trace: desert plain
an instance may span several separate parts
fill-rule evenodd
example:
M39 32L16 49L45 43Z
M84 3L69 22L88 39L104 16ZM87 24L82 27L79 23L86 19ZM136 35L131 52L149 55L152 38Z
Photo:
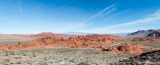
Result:
M0 41L1 42L0 49L0 65L159 65L160 63L160 41L158 38L146 37L136 37L130 38L132 37L126 37L104 34L106 35L99 34L79 35L70 35L56 34L49 32L44 32L42 33L30 35L18 34L1 34Z

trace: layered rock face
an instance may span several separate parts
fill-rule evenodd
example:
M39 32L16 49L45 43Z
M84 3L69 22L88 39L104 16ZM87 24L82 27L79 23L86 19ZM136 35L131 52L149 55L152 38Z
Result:
M124 38L117 36L107 35L103 35L93 34L95 35L80 36L76 37L62 38L53 36L49 37L37 38L29 42L24 44L20 42L18 44L11 46L6 45L8 44L3 44L0 46L0 50L25 50L38 48L42 48L55 47L64 47L79 48L103 48L103 49L107 47L105 46L106 44L118 42L124 40Z
M160 43L160 40L155 38L148 38L150 37L146 38L139 38L137 37L135 38L131 41L138 42L149 42Z

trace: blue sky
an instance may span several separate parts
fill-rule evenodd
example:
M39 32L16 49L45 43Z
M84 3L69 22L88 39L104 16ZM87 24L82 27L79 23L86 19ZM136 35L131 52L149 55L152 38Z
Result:
M160 28L160 0L0 0L0 33L12 34L13 33L28 34L32 33L49 32L58 33L75 32L96 33L110 33L112 34L117 33L132 32L137 30L158 29Z

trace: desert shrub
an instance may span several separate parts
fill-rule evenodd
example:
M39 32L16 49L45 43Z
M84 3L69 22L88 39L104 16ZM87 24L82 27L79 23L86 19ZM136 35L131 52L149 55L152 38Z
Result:
M10 62L10 59L6 59L3 61Z
M11 55L14 55L14 52L10 52Z
M71 58L70 63L74 63L75 61L76 60L72 59Z
M21 59L21 57L15 57L15 59Z
M35 53L34 55L33 53L33 57L36 57Z
M10 54L6 53L5 52L5 56L8 56Z
M26 56L26 54L23 54L23 56Z
M19 57L15 57L15 59L19 59Z
M21 61L17 61L16 64L21 64Z
M82 62L77 65L92 65L86 62Z
M45 60L48 60L47 57L42 58Z
M10 62L10 64L15 64L12 62Z

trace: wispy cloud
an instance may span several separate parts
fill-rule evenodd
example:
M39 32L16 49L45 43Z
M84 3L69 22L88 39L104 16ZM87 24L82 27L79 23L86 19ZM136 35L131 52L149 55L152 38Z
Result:
M86 21L81 22L76 25L77 28L81 28L86 26L86 24L89 24L87 22L92 19L96 18L98 16L104 16L116 10L117 10L116 7L116 5L121 1L119 0L119 1L113 4L112 4L109 6L100 11L96 14L85 20Z
M153 23L154 23L159 21L160 19L160 10L158 10L154 13L149 15L148 17L140 19L133 21L125 23L118 24L110 26L97 28L86 30L80 30L83 31L90 32L103 33L107 33L108 31L112 31L110 32L114 31L118 30L118 31L123 31L124 32L122 29L120 30L117 29L119 28L128 27L126 26L131 26L139 24ZM125 31L129 31L128 30L125 30ZM133 30L129 30L130 31L131 31ZM117 30L115 30L115 29L116 29Z
M22 4L21 0L17 0L18 5L20 14L22 11L22 7L21 9Z
M112 12L116 10L118 10L114 7L112 8L103 15L103 16L107 15Z
M109 6L105 8L96 14L92 16L86 20L78 24L78 26L85 26L88 21L92 19L93 19L98 16L103 15L103 16L108 14L116 10L115 6L121 1L119 0L119 1L113 4L112 4Z
M107 27L105 28L115 28L120 27L129 26L142 23L150 23L155 21L160 20L160 10L158 10L153 14L149 15L149 17L141 19L140 19L133 21L125 23L115 25Z
M112 15L108 16L104 19L104 22L111 20L116 16L121 15L129 11L130 10L125 10L120 12L119 12Z
M93 19L98 16L103 15L103 16L108 14L116 10L115 6L116 6L119 1L105 8L96 14L92 16L86 20L81 23L82 24L86 23L87 22L92 19ZM105 14L104 15L104 13L105 13Z

